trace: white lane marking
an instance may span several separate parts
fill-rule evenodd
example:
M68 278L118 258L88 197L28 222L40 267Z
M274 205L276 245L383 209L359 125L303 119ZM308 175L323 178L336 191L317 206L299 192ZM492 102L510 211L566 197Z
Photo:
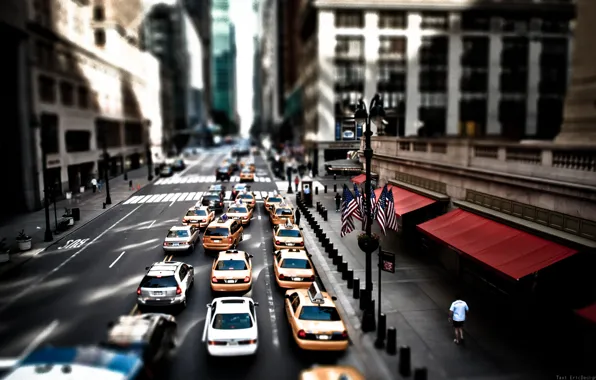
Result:
M201 199L200 198L202 197L203 192L197 192L193 199L193 201L197 201Z
M171 202L169 206L170 207L174 204L180 195L180 193L175 193L171 199Z
M110 268L112 268L117 262L125 253L127 251L123 251L113 262L109 267Z
M148 203L153 202L158 198L160 194L155 194L157 195L154 195L146 201Z
M157 203L162 201L161 200L168 194L159 194L158 197L153 200L153 202Z
M197 192L190 192L186 199L188 201L192 201L196 193Z
M186 168L179 173L179 175L183 175L184 174L190 169L196 165L196 163L192 164L191 164L186 167L188 168Z
M142 197L139 196L132 196L132 197L125 201L123 204L127 204L134 203L139 199Z
M57 272L76 257L82 252L94 243L135 212L143 205L139 205L134 209L101 233L90 242L74 253L55 268L34 282L28 285L23 291L19 293L14 297L8 300L4 305L0 306L0 314L22 297L32 290L38 285Z
M188 192L184 192L184 194L183 192L177 200L178 201L184 201L186 197L187 197L189 193Z
M266 198L268 195L267 191L261 191L261 194L262 198Z
M262 199L261 194L262 193L256 192L255 192L254 196L255 200L260 200Z
M40 334L36 336L34 340L24 349L19 358L21 360L25 358L47 339L53 331L57 328L59 324L59 320L53 320Z
M230 199L232 195L232 191L229 190L225 192L224 198L227 200L229 200Z
M161 201L165 202L169 201L174 195L174 193L170 193Z
M257 219L260 220L261 220L261 215L258 215Z
M158 179L154 184L156 185L160 185L163 184L164 180L164 178L162 178Z
M138 203L145 203L148 199L152 197L152 195L148 195L146 196L145 196L141 199L140 199Z
M270 313L272 329L272 334L273 342L274 346L279 347L279 331L277 325L275 310L275 306L273 298L272 286L271 277L269 272L269 268L268 255L266 251L266 245L265 238L263 235L261 239L261 244L263 247L264 252L265 274L265 283L267 295L269 312ZM261 209L259 209L259 214L261 213ZM260 218L260 215L257 216Z
M150 229L156 222L156 220L153 220L153 221L150 225L146 227L146 229Z
M265 182L271 182L271 178L267 177L265 177Z

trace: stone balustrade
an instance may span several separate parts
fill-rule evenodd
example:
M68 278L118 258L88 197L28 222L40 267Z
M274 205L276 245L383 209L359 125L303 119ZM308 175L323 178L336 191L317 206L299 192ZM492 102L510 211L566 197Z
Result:
M417 138L402 138L383 136L374 136L371 143L375 156L386 158L393 157L398 161L411 161L442 166L448 166L497 173L502 173L591 186L596 186L596 146L568 146L546 142L524 142L520 143L452 138L425 139ZM365 143L361 140L361 151Z

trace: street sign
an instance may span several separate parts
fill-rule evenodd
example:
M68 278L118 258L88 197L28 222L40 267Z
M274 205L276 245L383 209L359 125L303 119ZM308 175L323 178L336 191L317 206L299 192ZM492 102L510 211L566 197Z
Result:
M395 273L395 254L391 252L380 250L380 253L381 267L383 271L391 273Z

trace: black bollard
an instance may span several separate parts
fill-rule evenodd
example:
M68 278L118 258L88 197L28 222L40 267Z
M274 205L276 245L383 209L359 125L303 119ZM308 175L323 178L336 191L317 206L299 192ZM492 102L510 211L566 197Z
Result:
M333 259L334 258L339 254L339 250L334 248L333 250L332 248L330 255L329 253L329 258Z
M353 297L354 299L358 299L360 295L360 279L358 278L354 278L352 282L353 290Z
M397 332L395 327L390 327L387 331L387 339L386 352L391 355L395 355L397 351Z
M328 221L328 214L327 209L324 209L323 213L323 217L324 221Z
M375 346L380 349L384 347L385 343L386 333L386 315L381 313L378 317L378 319L377 338L375 342Z
M324 192L326 195L327 191L327 185L324 185Z
M360 289L360 299L359 306L360 310L365 310L368 304L368 294L369 294L366 289Z
M414 374L413 379L416 380L427 380L428 376L428 373L427 368L415 368L414 370Z
M320 236L319 240L321 243L325 240L323 239L326 239L326 235L325 233L321 233L321 238Z
M334 190L332 191L337 192L337 186L338 185L334 184L334 189L333 187Z
M411 374L411 354L410 347L408 346L401 346L399 352L399 373L403 376L410 376Z
M321 202L316 202L316 208L317 212L320 212L321 204Z
M104 201L103 205L103 209L106 209L106 204Z
M352 269L347 269L345 273L345 279L347 283L347 287L348 289L352 289L353 287L354 273ZM343 276L342 277L343 279Z
M334 182L336 179L336 175L334 172L333 176Z
M339 254L333 258L333 263L334 265L338 265L338 263L341 263L343 259L343 255L339 255Z
M334 248L334 244L330 241L328 245L325 248L325 252L329 254L331 253Z
M342 261L340 265L339 266L339 271L342 275L342 279L345 280L347 280L346 279L348 264L346 261Z
M318 186L316 186L315 189L315 195L318 195Z

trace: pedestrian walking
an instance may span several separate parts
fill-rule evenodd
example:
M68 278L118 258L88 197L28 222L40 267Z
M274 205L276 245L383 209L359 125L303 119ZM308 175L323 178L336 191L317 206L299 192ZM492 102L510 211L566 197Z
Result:
M458 344L463 343L464 339L463 333L463 329L464 323L466 319L466 315L469 310L467 303L460 298L462 297L456 296L456 300L451 304L449 311L449 321L453 324L455 335L454 343Z
M295 219L296 225L300 226L300 220L301 214L299 209L296 209L295 212Z
M341 202L341 198L342 198L339 193L336 193L335 197L336 211L337 212L341 211L340 210Z
M97 187L97 180L94 176L91 181L92 189L93 193L96 193Z
M131 180L129 180L129 190L130 192L133 188L133 181Z
M98 192L102 192L101 191L103 185L103 181L101 179L97 181L97 186Z
M300 181L299 177L297 176L296 176L294 181L295 187L295 192L298 192L298 188Z

